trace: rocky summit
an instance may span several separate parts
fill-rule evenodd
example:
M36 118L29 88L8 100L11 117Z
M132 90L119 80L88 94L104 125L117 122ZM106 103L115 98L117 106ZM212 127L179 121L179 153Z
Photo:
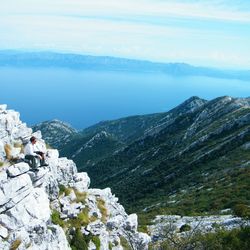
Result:
M150 239L148 235L137 231L137 214L128 215L118 201L109 188L102 189L89 189L90 181L87 173L78 173L74 162L65 158L60 158L57 149L47 149L40 131L33 133L32 129L27 127L19 118L19 113L12 110L7 110L6 105L0 105L0 249L32 249L36 250L71 249L81 249L120 250L128 248L146 250ZM46 153L48 167L41 167L36 171L31 171L29 164L24 161L23 147L32 135L36 137L38 146Z

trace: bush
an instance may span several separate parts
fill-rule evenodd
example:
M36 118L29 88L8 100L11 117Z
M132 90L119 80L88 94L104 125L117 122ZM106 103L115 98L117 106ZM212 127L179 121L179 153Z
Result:
M238 204L234 207L233 211L236 216L241 217L245 219L250 219L250 207L246 205L242 204Z
M191 226L187 224L185 224L180 227L180 232L184 232L189 231L191 230Z
M76 230L71 241L71 242L70 246L71 244L72 249L81 250L88 250L88 246L86 241L85 240L84 236L80 230L81 229L76 229Z
M100 250L101 244L100 238L97 236L92 236L91 241L92 239L92 241L95 245L96 246L96 250Z

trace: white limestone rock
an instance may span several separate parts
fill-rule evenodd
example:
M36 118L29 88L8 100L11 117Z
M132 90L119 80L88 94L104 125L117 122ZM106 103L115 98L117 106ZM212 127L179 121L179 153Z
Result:
M22 162L17 164L16 164L9 167L8 166L7 173L10 177L13 177L18 176L27 172L28 172L30 167L29 166L27 163Z
M0 139L0 160L2 163L5 159L6 155L4 148L4 145L2 141ZM1 138L1 134L0 136Z
M0 183L0 189L3 193L5 198L1 200L1 202L0 213L5 211L5 210L9 209L14 206L26 197L32 190L33 189L31 180L28 174L24 174L13 178L8 181L4 183Z
M5 239L8 237L8 230L0 224L0 237L1 237Z
M86 191L88 188L90 184L90 179L87 173L83 172L81 173L76 173L74 177L74 181L71 185L71 187L74 187L77 191L82 192Z
M6 171L2 171L4 170L0 171L0 184L1 182L0 187L4 184L2 183L5 183L7 180L7 175Z
M0 104L0 111L5 111L7 109L7 105L6 104L2 104L1 106Z
M20 147L12 147L15 145L28 142L33 134L38 140L37 144L41 151L45 152L49 166L40 168L35 172L29 171L29 165L25 163L19 163L12 166L4 165L0 170L0 241L1 249L5 250L9 250L13 242L17 239L22 240L18 250L30 249L33 250L66 250L70 249L63 229L56 225L52 224L51 218L52 210L55 209L60 212L60 216L66 220L77 217L80 212L86 207L89 211L88 216L96 219L80 230L85 234L90 233L99 237L101 244L100 250L107 250L112 243L112 250L122 250L120 243L120 236L129 237L135 250L147 249L147 237L143 234L137 232L137 219L136 215L127 215L123 207L118 203L118 199L111 192L110 188L102 189L88 189L90 184L90 180L87 173L77 173L77 169L74 162L65 158L59 158L58 150L46 149L46 145L39 131L32 134L32 130L19 120L19 113L11 110L6 110L6 106L0 106L0 161L6 158L4 147L5 144L9 144L13 150L12 154L18 158L24 157L20 152ZM71 187L79 192L86 192L86 199L84 203L80 202L76 202L77 198L73 190L68 196L63 196L59 197L59 184L67 187ZM105 208L105 219L102 213L99 201ZM93 242L88 247L95 249ZM143 245L144 249L139 247Z
M130 215L129 215L124 224L125 231L126 230L136 232L138 225L138 218L136 214L132 214Z
M10 219L12 221L12 225L6 225L7 227L11 227L12 230L17 229L23 227L29 229L27 228L32 228L43 224L47 222L50 218L50 212L49 201L47 196L43 189L38 188L34 188L36 189L33 189L32 193L26 197L20 202L12 208L6 212L6 214Z

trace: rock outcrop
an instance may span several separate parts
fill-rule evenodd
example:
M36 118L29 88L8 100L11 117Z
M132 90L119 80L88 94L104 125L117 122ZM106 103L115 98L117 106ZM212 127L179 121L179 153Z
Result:
M0 228L0 249L32 249L36 250L59 249L78 249L80 244L80 249L98 249L105 250L112 249L116 250L123 249L124 242L134 249L146 249L150 239L148 235L137 231L137 218L135 214L127 215L123 207L118 203L118 199L112 194L110 189L89 189L90 180L87 173L78 173L74 162L65 158L60 158L57 149L47 149L40 132L32 133L32 130L20 121L18 112L6 109L6 105L0 105ZM24 145L33 134L38 138L38 145L41 149L46 151L48 167L41 167L36 171L32 171L27 163L22 161L23 157L22 150Z

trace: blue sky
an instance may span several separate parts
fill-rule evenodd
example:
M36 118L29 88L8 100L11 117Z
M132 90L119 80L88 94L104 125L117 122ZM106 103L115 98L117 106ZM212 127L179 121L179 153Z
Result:
M250 69L250 1L226 0L196 0L125 0L121 1L113 0L6 0L0 0L0 49L48 50L96 55L106 55L166 62L184 62L196 65L200 65L225 68L235 68Z

